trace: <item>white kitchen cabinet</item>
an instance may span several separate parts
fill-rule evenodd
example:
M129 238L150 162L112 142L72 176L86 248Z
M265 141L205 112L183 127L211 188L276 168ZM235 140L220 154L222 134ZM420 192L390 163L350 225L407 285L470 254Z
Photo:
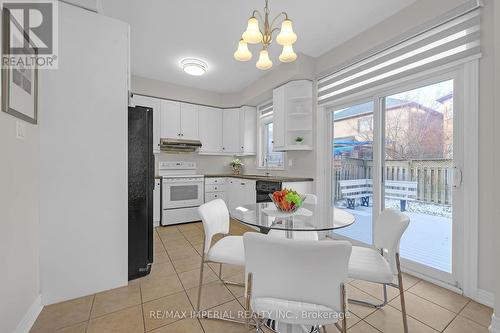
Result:
M206 178L205 181L205 202L208 202L217 199L221 199L225 200L226 196L225 197L226 185L226 179L222 177L218 178Z
M313 83L308 80L297 80L292 81L273 90L273 146L275 151L307 150L312 150L313 144ZM299 137L303 138L303 142L299 144L295 141Z
M237 108L233 108L229 109L223 109L223 121L222 125L223 133L223 147L222 149L224 153L232 153L236 154L240 152L241 147L239 138L240 126L240 110Z
M256 122L257 120L256 107L244 106L240 108L240 131L239 135L240 147L240 153L244 155L256 155L256 133L257 129Z
M161 100L161 138L187 139L192 140L198 140L199 137L198 132L198 108L196 105L166 100Z
M153 220L154 226L159 226L162 212L161 209L161 189L162 183L160 179L156 179L155 182L155 186L153 196Z
M158 154L160 151L160 118L161 100L156 98L134 94L132 98L132 102L134 106L142 106L154 109L153 110L153 153Z
M180 131L182 139L191 140L198 140L199 138L198 110L198 106L193 104L181 103L180 114Z
M161 111L160 115L161 123L161 138L172 138L177 139L181 138L181 106L179 102L165 100L161 100Z
M223 116L223 112L221 109L204 106L199 106L198 113L199 134L199 138L202 144L199 153L218 154L222 153L222 148L223 134L222 130Z
M239 206L247 205L256 203L256 180L251 180L236 178L228 178L226 182L226 203L230 211L230 212Z

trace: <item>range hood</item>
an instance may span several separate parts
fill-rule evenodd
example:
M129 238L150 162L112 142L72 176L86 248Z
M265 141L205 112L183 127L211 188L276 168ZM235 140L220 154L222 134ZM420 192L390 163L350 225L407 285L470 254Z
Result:
M200 141L198 140L170 139L172 138L160 138L160 150L165 152L176 153L185 153L196 152L202 145Z

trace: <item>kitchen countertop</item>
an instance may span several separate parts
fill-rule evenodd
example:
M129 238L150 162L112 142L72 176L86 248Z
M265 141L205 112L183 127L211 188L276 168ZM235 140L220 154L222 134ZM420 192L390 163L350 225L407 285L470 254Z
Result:
M295 177L287 177L271 175L271 176L260 175L256 175L248 174L250 175L241 174L243 175L223 174L205 174L205 178L211 178L226 177L243 179L260 180L264 181L285 182L306 182L313 181L313 178Z

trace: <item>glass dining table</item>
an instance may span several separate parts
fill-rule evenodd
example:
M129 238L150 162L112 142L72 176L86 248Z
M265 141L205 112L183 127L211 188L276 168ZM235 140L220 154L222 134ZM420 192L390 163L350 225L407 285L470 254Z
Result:
M293 214L285 214L280 212L273 203L259 203L235 207L230 213L231 217L241 223L249 226L258 228L261 232L266 234L271 230L280 230L285 232L286 238L293 238L293 233L316 231L329 231L344 228L352 225L355 221L355 217L351 214L338 208L334 208L333 219L329 220L320 218L307 208L300 208Z
M245 225L258 228L261 233L267 234L272 230L281 231L286 238L293 239L297 233L326 232L347 227L351 225L355 222L355 217L350 213L334 207L334 218L330 220L320 218L307 208L300 208L293 214L285 214L279 211L273 203L261 203L239 206L229 212L232 218ZM305 327L281 323L274 320L268 319L263 323L267 328L274 332L281 333L304 333L312 331L310 327Z

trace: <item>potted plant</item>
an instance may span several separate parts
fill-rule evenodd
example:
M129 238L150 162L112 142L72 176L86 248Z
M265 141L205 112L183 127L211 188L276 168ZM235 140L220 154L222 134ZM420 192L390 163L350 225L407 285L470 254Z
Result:
M295 138L295 143L298 144L302 144L304 141L304 137L299 136Z
M237 159L232 160L229 164L231 167L234 175L239 175L241 171L242 166L245 166L239 158L235 158Z

